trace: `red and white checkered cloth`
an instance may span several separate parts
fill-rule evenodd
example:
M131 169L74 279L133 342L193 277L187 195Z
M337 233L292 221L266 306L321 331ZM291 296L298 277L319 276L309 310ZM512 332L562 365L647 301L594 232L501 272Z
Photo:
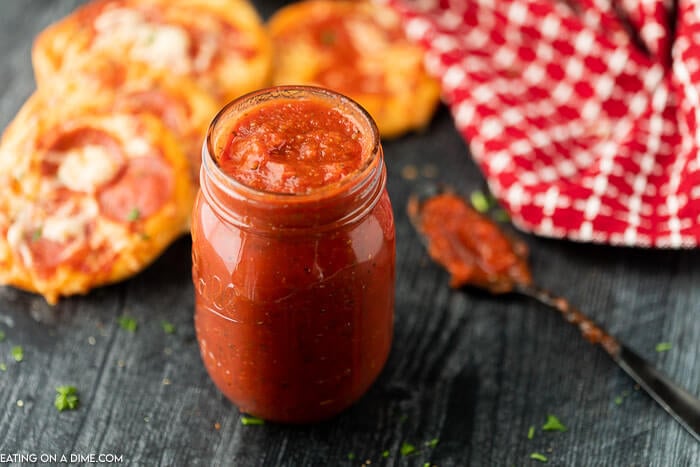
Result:
M519 228L540 235L619 245L688 248L700 244L700 6L700 2L681 0L674 14L672 0L381 0L400 12L408 36L427 47L426 66L441 81L443 97L451 109L457 128L465 137L492 190ZM671 26L673 17L677 17L676 30Z

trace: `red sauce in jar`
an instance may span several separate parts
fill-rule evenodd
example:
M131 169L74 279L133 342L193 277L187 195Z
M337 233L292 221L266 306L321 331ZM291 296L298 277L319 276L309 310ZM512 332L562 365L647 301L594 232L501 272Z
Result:
M316 88L286 87L260 91L233 102L218 115L210 128L201 175L201 189L193 213L193 278L196 296L195 325L203 362L216 386L243 411L273 421L300 423L332 417L357 400L378 376L389 354L393 325L395 242L392 209L385 187L386 175L376 128L365 112L353 102L337 94ZM268 172L271 160L290 176L277 177ZM346 164L339 170L305 170L309 166ZM245 164L251 157L261 160L256 170Z
M303 193L338 181L360 168L363 155L359 130L356 124L333 108L328 102L302 101L288 99L265 104L250 111L233 128L227 145L217 161L224 172L242 183L259 190L280 193Z

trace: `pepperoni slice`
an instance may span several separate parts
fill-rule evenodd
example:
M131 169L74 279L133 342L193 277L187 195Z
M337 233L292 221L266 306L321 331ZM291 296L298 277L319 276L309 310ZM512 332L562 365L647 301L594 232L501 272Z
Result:
M47 148L41 159L39 172L45 177L58 179L62 186L76 192L93 193L116 177L123 168L125 158L119 143L114 137L102 130L86 127L82 127L64 132L52 132L44 143Z
M155 89L132 92L121 97L116 104L116 110L124 110L130 112L146 111L159 118L166 126L177 134L181 134L184 127L191 114L191 110L184 100L174 98L161 90Z
M20 239L15 243L14 247L26 265L32 267L39 276L48 277L61 265L67 265L77 269L84 263L84 259L91 253L88 238L95 225L95 210L90 208L90 203L84 198L80 198L75 195L66 197L63 192L58 192L56 197L42 205L35 208L34 221L19 220L11 229L17 229Z
M101 213L108 218L120 222L132 222L146 218L159 211L171 198L174 187L173 170L171 166L161 158L152 156L148 156L130 159L126 168L114 182L102 189L98 195L98 201Z

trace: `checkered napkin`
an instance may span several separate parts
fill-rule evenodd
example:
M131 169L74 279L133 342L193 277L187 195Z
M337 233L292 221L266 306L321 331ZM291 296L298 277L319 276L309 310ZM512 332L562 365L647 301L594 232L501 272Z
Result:
M450 106L457 128L462 133L494 193L519 228L541 235L617 245L681 248L696 247L700 239L700 1L645 0L381 0L400 12L408 36L427 47L426 66L441 82L444 100Z

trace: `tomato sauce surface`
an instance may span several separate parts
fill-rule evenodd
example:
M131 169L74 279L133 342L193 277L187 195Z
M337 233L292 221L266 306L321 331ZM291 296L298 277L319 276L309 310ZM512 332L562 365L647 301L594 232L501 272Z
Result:
M266 104L251 111L241 119L232 130L228 143L218 160L223 171L240 182L258 190L280 193L304 193L339 181L360 168L364 160L359 129L354 122L326 103L309 100L289 100Z
M196 299L195 324L202 360L216 386L243 411L269 420L298 423L327 419L354 403L370 386L384 366L392 342L395 264L395 242L392 209L385 187L386 176L380 146L364 135L367 129L333 108L325 97L292 102L283 99L267 102L240 116L231 135L224 134L217 154L205 154L200 191L193 213L193 277ZM277 178L265 171L270 162L283 165L289 176ZM250 187L258 188L254 200L246 198ZM253 170L244 162L255 159L261 163ZM352 118L366 118L358 106ZM333 166L332 170L320 171L322 165Z

